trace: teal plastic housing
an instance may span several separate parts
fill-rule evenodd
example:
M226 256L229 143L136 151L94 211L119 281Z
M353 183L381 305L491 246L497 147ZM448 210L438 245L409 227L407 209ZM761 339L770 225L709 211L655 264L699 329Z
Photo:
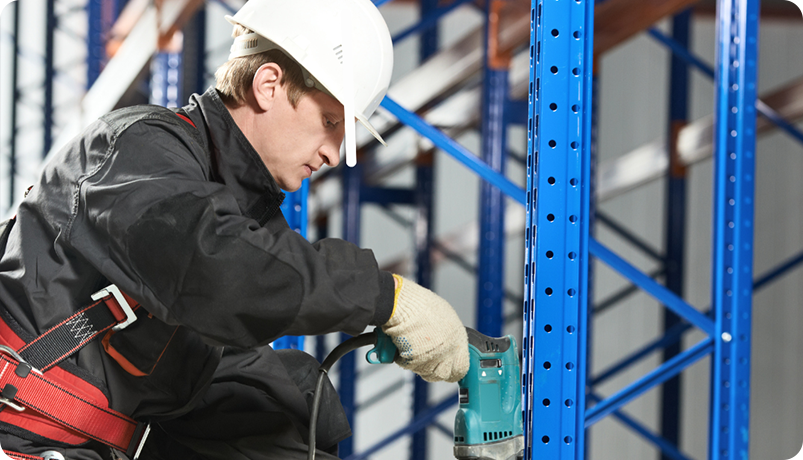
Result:
M393 363L397 353L397 349L389 336L382 331L378 326L373 332L376 336L376 342L374 347L367 352L366 359L370 364L386 364Z
M456 445L475 445L499 442L522 434L521 375L518 350L514 337L510 335L500 338L491 338L471 329L467 328L469 339L470 367L468 373L459 383L460 404L455 419L454 433Z

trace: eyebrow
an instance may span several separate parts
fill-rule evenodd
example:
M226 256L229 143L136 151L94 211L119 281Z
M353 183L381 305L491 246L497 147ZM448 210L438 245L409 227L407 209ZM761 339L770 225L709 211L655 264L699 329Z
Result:
M343 121L344 119L343 115L341 114L338 115L337 112L336 112L329 110L323 110L322 113L323 115L332 119L335 123L339 123Z

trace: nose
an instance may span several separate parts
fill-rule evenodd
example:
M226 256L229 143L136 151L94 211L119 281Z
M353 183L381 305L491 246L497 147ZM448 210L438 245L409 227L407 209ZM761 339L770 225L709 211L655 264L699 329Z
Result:
M331 143L327 143L319 149L319 154L325 164L333 168L337 166L340 162L340 148L339 144L335 145Z

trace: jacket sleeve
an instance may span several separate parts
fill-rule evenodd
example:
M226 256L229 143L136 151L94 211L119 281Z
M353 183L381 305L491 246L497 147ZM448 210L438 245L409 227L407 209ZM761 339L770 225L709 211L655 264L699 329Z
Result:
M373 253L341 240L324 240L313 245L289 228L279 212L264 227L243 215L230 188L210 180L197 146L177 128L161 121L146 121L133 124L115 140L101 166L80 182L74 223L69 228L69 241L109 279L142 304L152 314L170 324L184 325L200 334L211 343L249 348L269 342L285 334L303 335L342 331L352 334L361 333L368 324L383 324L390 316L393 300L393 276L378 269Z

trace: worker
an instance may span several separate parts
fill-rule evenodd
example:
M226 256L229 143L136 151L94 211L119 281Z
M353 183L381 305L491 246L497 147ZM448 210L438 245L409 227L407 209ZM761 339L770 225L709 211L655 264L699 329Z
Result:
M430 381L457 381L467 373L469 362L466 331L448 302L412 281L379 269L373 253L336 238L310 243L289 228L279 209L284 191L294 191L321 166L338 166L344 136L353 145L354 118L382 140L367 120L387 92L392 66L392 44L383 17L369 0L250 0L231 18L235 37L229 60L216 71L216 85L178 109L143 106L120 109L101 117L54 156L20 205L15 218L0 227L0 444L11 458L209 460L306 459L312 393L318 362L297 349L275 351L267 344L284 335L315 335L341 331L354 335L373 325L382 327L400 351L397 363ZM337 459L337 444L351 432L332 384L327 382L317 430L318 459Z

